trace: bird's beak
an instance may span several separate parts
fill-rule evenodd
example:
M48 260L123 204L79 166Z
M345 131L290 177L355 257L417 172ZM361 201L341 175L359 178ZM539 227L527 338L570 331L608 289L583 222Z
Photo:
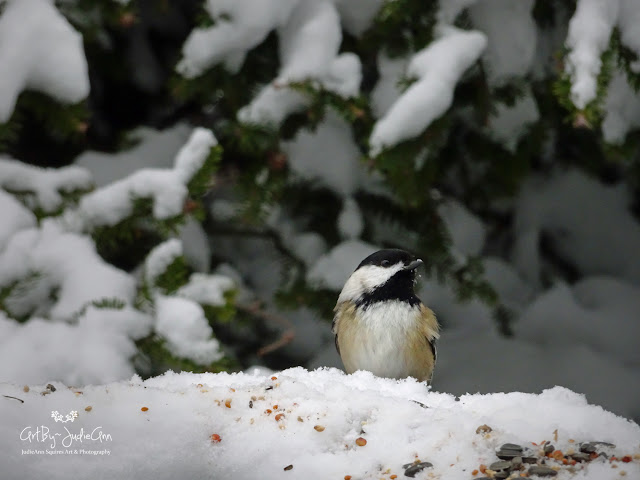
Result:
M409 264L404 267L405 270L414 270L424 263L423 262L421 259L416 259Z

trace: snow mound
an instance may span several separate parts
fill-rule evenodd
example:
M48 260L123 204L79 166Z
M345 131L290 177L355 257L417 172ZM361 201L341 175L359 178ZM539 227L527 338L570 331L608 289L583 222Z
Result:
M524 446L536 457L542 440L549 440L563 452L578 448L579 442L604 441L614 444L607 452L622 460L609 462L603 457L573 466L576 476L569 475L568 467L547 458L547 465L562 470L558 478L601 479L619 478L623 470L629 479L640 477L640 426L588 403L584 397L559 386L539 394L511 393L455 396L434 392L412 379L399 381L378 378L365 371L347 375L333 368L313 371L295 368L268 376L241 374L212 374L170 373L144 381L135 376L131 381L79 388L33 386L26 393L21 385L0 384L2 407L0 411L0 446L4 454L4 471L8 478L67 478L81 470L86 477L152 479L199 478L269 479L292 478L321 479L350 477L356 479L404 478L405 465L418 460L432 464L414 478L470 479L474 470L497 461L496 449L508 442ZM61 451L66 461L51 457ZM87 437L73 437L82 431Z

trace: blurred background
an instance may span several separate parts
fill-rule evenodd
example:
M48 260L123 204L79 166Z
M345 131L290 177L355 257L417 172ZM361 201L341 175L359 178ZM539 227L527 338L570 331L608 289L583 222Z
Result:
M535 0L113 0L0 0L0 382L98 384L168 371L243 371L256 367L278 370L292 366L341 367L330 330L333 308L342 284L363 258L381 247L411 250L426 262L417 289L443 325L433 389L454 394L540 390L560 384L619 414L640 422L640 135L640 6L630 1L606 2Z

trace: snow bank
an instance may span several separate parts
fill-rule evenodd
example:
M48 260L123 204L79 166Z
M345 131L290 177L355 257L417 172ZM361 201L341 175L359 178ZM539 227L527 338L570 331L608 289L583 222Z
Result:
M347 375L334 369L309 372L297 367L268 377L242 374L166 374L143 382L135 376L131 381L79 388L32 386L26 393L21 385L0 384L0 447L3 452L3 473L10 478L68 478L81 470L86 477L154 479L199 478L269 479L292 478L322 479L350 477L354 479L405 478L406 465L418 461L432 463L414 478L466 479L482 476L476 471L497 461L496 449L508 441L530 449L527 453L538 459L542 441L547 440L564 453L578 450L580 442L607 441L616 446L597 448L622 460L608 462L603 456L571 467L576 476L569 475L570 468L548 458L546 465L560 470L559 478L593 479L640 478L640 427L586 402L583 397L559 386L536 395L516 393L454 396L430 391L415 380L398 381L377 378L365 371ZM87 437L68 436L67 431L75 436L82 430Z

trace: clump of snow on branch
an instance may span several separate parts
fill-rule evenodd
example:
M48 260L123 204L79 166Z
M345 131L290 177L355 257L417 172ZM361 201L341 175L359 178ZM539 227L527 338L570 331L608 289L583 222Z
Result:
M223 357L218 340L212 337L213 331L208 322L200 305L188 299L176 297L168 297L160 295L155 298L156 315L155 332L166 340L168 349L177 356L190 359L199 364L206 365L216 361Z
M75 164L87 168L91 172L96 186L101 187L128 176L141 169L148 168L164 168L169 169L173 166L175 158L183 145L187 142L193 130L191 126L184 123L180 123L161 131L146 127L141 127L133 131L130 136L137 143L131 148L121 152L113 153L107 153L96 151L85 151L76 159ZM190 218L184 224L179 226L181 239L184 250L184 254L191 266L198 271L206 272L209 268L211 253L205 233L201 225Z
M130 377L135 371L129 359L136 354L135 340L146 336L150 330L152 318L130 307L122 309L109 309L89 307L78 319L76 325L63 322L52 322L43 318L33 317L26 323L20 324L8 318L0 311L0 377L5 381L28 382L46 382L56 379L72 385L98 384Z
M620 0L618 26L620 33L621 41L635 53L640 58L640 9L636 0ZM640 59L632 61L630 66L633 72L640 73Z
M88 68L84 53L82 37L55 8L52 0L7 0L3 5L3 10L0 16L0 63L3 73L0 79L0 123L6 122L12 114L19 94L24 90L29 89L42 92L64 103L76 103L86 98L89 92Z
M233 280L226 276L217 274L211 274L193 273L189 279L190 280L175 293L180 296L186 298L203 305L220 306L224 306L226 302L224 295L225 292L235 289L235 284Z
M133 200L137 198L149 198L153 200L153 216L157 219L167 219L181 214L188 192L187 186L193 175L201 168L208 156L211 148L218 144L211 131L203 128L197 128L193 132L189 140L179 151L173 169L156 169L148 168L139 170L127 177L98 189L82 197L77 209L65 212L65 222L73 228L85 230L100 226L113 226L133 213Z
M617 20L620 4L619 0L579 0L576 7L576 11L569 24L566 46L570 49L564 70L571 76L571 98L575 106L579 109L585 108L588 103L596 98L597 78L602 66L601 56L608 46L612 32Z
M417 79L391 107L385 115L376 122L370 140L370 154L375 157L385 148L414 137L421 133L436 119L446 112L452 102L455 85L466 70L476 62L486 47L487 39L483 33L476 31L465 31L450 27L442 27L439 38L435 40L424 49L414 55L407 70L407 75Z
M7 242L15 232L35 226L37 221L35 215L21 203L11 195L0 189L0 212L2 210L3 220L0 224L0 251L5 247Z
M286 153L292 172L299 178L317 183L331 189L342 196L347 197L353 195L362 184L367 175L363 167L359 162L360 152L354 140L353 135L346 121L333 112L329 110L324 121L319 124L315 131L300 130L293 139L282 143L282 150Z
M501 86L515 78L524 77L529 71L535 58L537 35L537 27L531 13L534 4L534 0L519 0L515 2L508 0L482 0L469 7L470 18L475 28L483 32L487 37L488 42L482 58L488 81L491 86Z
M632 130L640 127L640 97L636 91L630 86L627 80L626 75L616 70L609 84L605 101L604 106L605 115L602 124L602 133L606 142L613 144L622 144L628 132Z
M5 219L0 230L0 288L4 293L0 300L3 310L0 320L0 379L21 381L47 381L58 379L71 383L100 383L125 378L134 373L133 358L138 352L135 342L152 334L164 339L167 347L174 355L207 365L220 359L223 355L198 301L217 307L226 305L225 293L235 288L234 282L221 275L193 275L175 296L167 296L156 289L155 282L176 259L183 256L182 242L174 238L161 244L148 255L141 280L105 262L97 252L94 239L82 232L98 225L112 225L130 215L135 198L151 197L157 218L181 214L190 181L202 168L216 142L211 131L199 128L194 130L187 142L177 153L173 167L162 169L143 169L112 183L103 178L99 189L83 195L77 206L63 204L64 193L89 188L92 183L91 174L84 168L75 166L52 170L25 165L9 159L0 159L0 203ZM35 215L17 199L49 212L64 208L60 216L37 221ZM142 312L134 308L141 290L150 297Z
M148 285L154 285L159 276L166 272L167 268L177 259L183 255L182 246L181 242L177 239L169 239L154 248L147 256L145 263L145 279Z
M92 178L90 172L81 167L73 166L58 168L44 168L33 166L5 157L0 157L0 187L12 192L28 194L27 199L32 207L42 208L46 212L51 212L60 207L63 201L62 193L77 190L90 188L92 184Z
M365 8L367 16L353 15L355 6L342 2L337 6L330 0L312 0L262 1L249 0L216 2L209 0L205 7L212 18L219 19L214 26L193 31L183 46L183 56L177 67L178 72L187 78L197 77L209 68L222 63L231 72L237 71L244 61L247 51L262 42L272 30L276 30L279 38L280 69L277 77L262 89L250 103L238 112L239 120L246 123L279 124L287 115L304 107L308 101L302 94L287 87L289 83L313 80L325 88L345 97L358 95L361 78L361 65L358 57L350 53L338 54L342 36L339 11L345 12L347 24L356 32L362 31L371 20L379 2L373 2Z
M53 319L65 320L70 318L89 302L105 298L131 302L135 293L135 281L131 276L103 261L97 253L92 239L86 236L65 232L54 221L45 221L41 227L23 230L13 235L0 255L0 287L6 287L27 277L32 273L37 273L37 287L32 287L10 297L6 301L17 315L27 315L33 312L39 315L47 314ZM49 306L49 296L52 291L56 291L56 299Z
M302 94L286 88L288 83L313 79L320 80L331 74L335 77L332 83L340 83L342 73L353 73L360 76L360 63L358 57L350 56L346 68L331 70L339 49L342 38L339 16L333 4L327 1L301 1L293 12L286 25L279 29L281 67L278 76L268 85L261 90L251 103L238 112L238 119L243 122L264 124L279 123L289 114L303 107L306 102ZM358 78L357 85L358 89L360 83Z
M176 356L190 359L199 364L206 365L219 360L223 355L218 341L212 337L213 331L209 324L199 303L215 306L225 305L224 293L234 288L234 281L221 275L193 274L186 285L179 289L176 296L169 297L158 292L154 287L157 278L166 272L169 266L182 256L182 245L178 239L170 239L155 247L149 254L145 262L145 279L151 291L155 313L155 332L167 341L167 347Z
M528 127L534 124L539 120L540 116L536 101L530 88L526 88L522 96L518 97L513 105L509 105L501 102L496 103L495 110L488 120L487 134L504 145L510 152L515 152L518 142L527 131Z
M182 58L177 66L178 72L189 79L199 76L207 69L223 62L230 71L237 71L243 63L247 51L262 42L273 29L283 26L299 0L264 0L260 1L242 0L206 0L204 7L216 24L212 27L194 29L183 45Z
M101 187L130 175L136 171L145 168L171 168L180 149L188 140L194 128L183 123L179 123L169 128L160 131L147 127L140 127L131 132L128 136L136 145L123 151L114 153L110 153L88 150L79 155L73 164L88 169L91 173L96 186Z

